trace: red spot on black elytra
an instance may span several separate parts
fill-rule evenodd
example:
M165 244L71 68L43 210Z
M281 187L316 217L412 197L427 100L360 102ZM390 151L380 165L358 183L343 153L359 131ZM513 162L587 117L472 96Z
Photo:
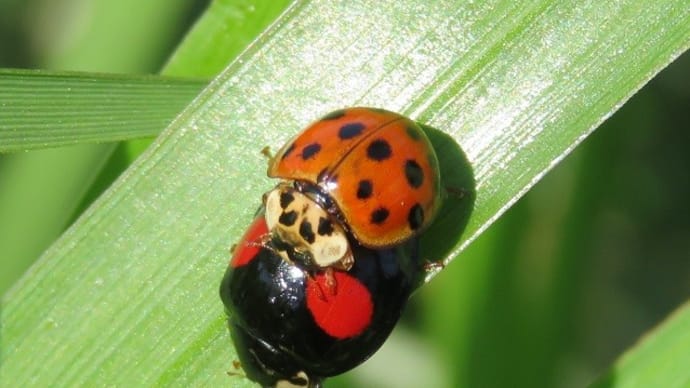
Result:
M229 265L234 268L240 267L245 265L252 261L263 247L261 245L261 238L268 233L268 227L266 223L265 218L261 215L251 224L239 243L236 247Z
M325 333L337 339L352 338L363 332L370 324L373 313L373 304L371 295L368 289L354 277L345 272L335 271L330 275L335 278L330 281L335 281L335 292L327 292L331 288L327 273L318 273L312 277L307 277L307 289L306 293L307 307L316 323Z

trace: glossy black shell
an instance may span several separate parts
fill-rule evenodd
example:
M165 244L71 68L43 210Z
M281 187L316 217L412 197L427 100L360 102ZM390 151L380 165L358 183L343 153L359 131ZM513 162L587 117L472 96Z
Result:
M305 372L315 387L322 378L339 374L351 369L369 358L384 342L394 327L420 275L417 257L418 242L414 239L393 249L374 250L352 245L356 263L348 273L357 278L372 294L373 314L370 324L361 334L344 340L331 337L317 326L307 308L305 297L306 273L283 259L271 250L261 249L250 263L237 268L229 267L221 283L220 295L229 317L229 326L242 367L249 378L265 386L272 386L279 380L285 380L301 371ZM408 268L403 268L402 263L407 263Z

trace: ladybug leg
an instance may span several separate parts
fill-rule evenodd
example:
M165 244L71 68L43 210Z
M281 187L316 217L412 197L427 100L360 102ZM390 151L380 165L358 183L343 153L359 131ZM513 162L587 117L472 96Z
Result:
M271 243L273 240L273 236L270 232L262 235L254 241L250 241L245 243L247 246L266 249L282 257L285 257L285 255Z
M305 271L306 275L310 281L315 282L317 286L316 288L319 293L318 297L324 301L328 300L327 295L332 297L336 295L337 291L337 282L334 275L334 269L329 267L323 270L323 278L320 282L311 271Z
M235 243L234 245L233 243L229 250L230 255L234 255L235 252L237 248L237 244Z
M468 194L466 189L462 188L454 187L445 187L446 192L449 196L453 197L458 200L462 199Z
M245 373L244 372L241 367L241 364L239 360L233 360L232 363L232 368L233 370L226 371L226 374L231 377L237 376L240 377L246 377Z
M327 267L324 272L325 280L325 284L327 292L332 296L335 296L337 291L337 282L335 278L334 271L334 269L330 267Z
M440 271L444 269L445 268L445 264L442 259L437 261L426 261L422 266L423 270L428 273L432 273Z
M270 232L260 236L260 237L253 241L245 243L249 246L264 248L269 250L275 253L278 253L276 249L269 243L273 240L273 236Z

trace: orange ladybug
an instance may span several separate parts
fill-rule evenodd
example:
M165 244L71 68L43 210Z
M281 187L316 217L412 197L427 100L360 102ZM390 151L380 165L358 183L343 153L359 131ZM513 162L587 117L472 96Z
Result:
M418 235L432 222L441 203L440 180L437 157L426 135L415 122L396 113L376 108L355 107L334 111L309 126L283 147L271 160L267 176L284 179L277 187L265 195L267 224L272 236L285 244L288 258L311 266L347 269L353 264L347 238L349 232L360 245L375 249L392 247Z

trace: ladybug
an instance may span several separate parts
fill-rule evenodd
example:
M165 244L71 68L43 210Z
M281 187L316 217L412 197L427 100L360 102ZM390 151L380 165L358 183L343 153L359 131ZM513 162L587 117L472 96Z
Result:
M333 268L347 270L354 264L354 255L346 243L350 234L359 245L372 249L384 249L393 247L418 235L432 222L441 204L440 178L437 157L426 135L415 122L399 114L380 109L357 107L332 112L309 126L283 147L270 161L267 176L283 179L278 185L264 196L267 225L275 244L283 243L294 248L294 255L288 259L304 264L309 268Z
M326 270L307 271L282 257L272 241L264 241L264 237L269 230L265 215L260 212L236 247L220 288L220 295L228 315L228 324L241 366L248 377L263 386L282 387L319 387L324 379L350 370L367 359L383 344L398 320L411 292L420 280L418 266L406 268L401 263L417 262L418 244L415 238L394 247L379 249L366 248L353 239L348 241L351 254L355 259L349 271L335 271L328 275ZM329 276L334 276L337 286L331 289L327 281Z

